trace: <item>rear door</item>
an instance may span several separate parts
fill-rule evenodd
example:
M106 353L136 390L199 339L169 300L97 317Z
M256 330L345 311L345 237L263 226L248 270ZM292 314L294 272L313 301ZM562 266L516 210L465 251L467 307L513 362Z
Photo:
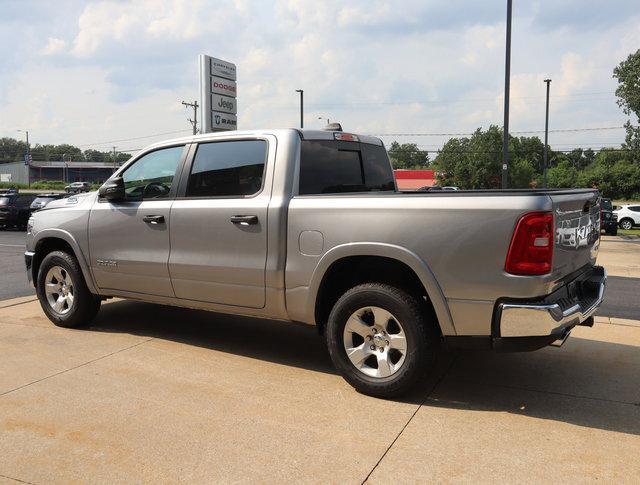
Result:
M562 276L567 275L589 263L594 264L599 250L600 234L600 199L597 191L574 191L570 192L549 193L552 200L556 234L553 261L554 271L559 272Z
M169 260L169 269L176 297L182 299L262 309L265 304L265 269L267 253L267 212L270 199L270 183L266 183L268 161L275 157L275 137L266 136L259 138L247 138L200 143L184 169L179 195L171 208L171 252Z

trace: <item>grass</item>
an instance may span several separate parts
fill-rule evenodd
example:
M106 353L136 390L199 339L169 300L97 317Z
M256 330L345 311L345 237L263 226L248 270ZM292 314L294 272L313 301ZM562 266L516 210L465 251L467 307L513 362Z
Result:
M639 235L640 237L640 229L636 228L629 230L624 230L619 228L618 231L618 235Z

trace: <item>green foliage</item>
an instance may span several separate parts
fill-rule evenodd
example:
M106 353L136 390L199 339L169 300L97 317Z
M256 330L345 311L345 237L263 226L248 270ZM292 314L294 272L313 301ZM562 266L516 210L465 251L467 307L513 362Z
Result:
M570 160L563 160L554 167L548 168L548 186L552 188L569 188L576 187L577 181L577 176L578 172L575 166L571 162Z
M394 169L424 169L428 167L430 162L428 152L418 148L417 144L411 143L400 144L394 141L388 149L388 153Z
M53 145L51 144L35 144L30 147L30 153L34 161L63 161L61 160L74 161L104 162L111 163L114 161L114 154L110 151L102 151L90 149L83 151L78 147L68 144ZM25 142L11 138L0 138L0 163L8 163L22 161L26 152L27 147ZM130 158L130 154L117 152L116 155L116 162L122 163Z
M534 176L535 174L535 170L533 164L530 160L523 158L518 158L512 162L509 171L510 187L515 188L531 188L532 184L535 184Z
M640 49L634 53L630 54L627 59L621 62L613 71L613 77L617 79L619 84L615 93L618 98L617 104L623 109L625 114L629 115L633 113L640 119Z

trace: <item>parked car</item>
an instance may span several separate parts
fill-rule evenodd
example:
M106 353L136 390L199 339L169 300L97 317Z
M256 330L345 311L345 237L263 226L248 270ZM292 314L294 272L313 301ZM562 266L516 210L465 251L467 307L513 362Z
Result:
M22 195L16 192L10 192L0 193L0 227L4 228L11 227L16 227L20 229L26 229L27 223L30 213L30 206L35 197L34 195Z
M613 207L611 199L607 198L602 198L600 206L601 206L601 230L604 230L606 234L615 236L617 235L618 225L617 214L613 212Z
M640 205L623 205L613 212L617 216L619 227L625 230L630 230L635 226L640 225Z
M38 194L31 204L30 207L31 212L44 208L47 204L54 200L56 200L65 197L63 194L51 193L48 194Z
M360 392L388 398L406 391L426 374L432 372L438 345L499 350L531 350L564 342L575 325L593 325L593 315L603 299L606 276L604 269L595 265L600 237L600 196L594 189L449 191L398 193L386 150L378 138L335 131L289 130L211 133L155 144L136 154L96 192L51 202L30 218L25 257L28 278L34 283L44 314L57 325L70 328L90 324L104 298L117 297L316 325L325 340L337 371Z
M91 189L91 184L88 182L73 182L65 187L65 192L70 193L76 193L89 192Z

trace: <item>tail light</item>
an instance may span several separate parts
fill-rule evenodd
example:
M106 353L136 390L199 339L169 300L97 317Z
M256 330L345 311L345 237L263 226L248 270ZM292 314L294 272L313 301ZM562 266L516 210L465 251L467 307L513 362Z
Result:
M510 244L505 265L505 272L517 275L541 275L551 272L554 240L553 235L553 214L549 212L532 212L524 215L519 219Z

